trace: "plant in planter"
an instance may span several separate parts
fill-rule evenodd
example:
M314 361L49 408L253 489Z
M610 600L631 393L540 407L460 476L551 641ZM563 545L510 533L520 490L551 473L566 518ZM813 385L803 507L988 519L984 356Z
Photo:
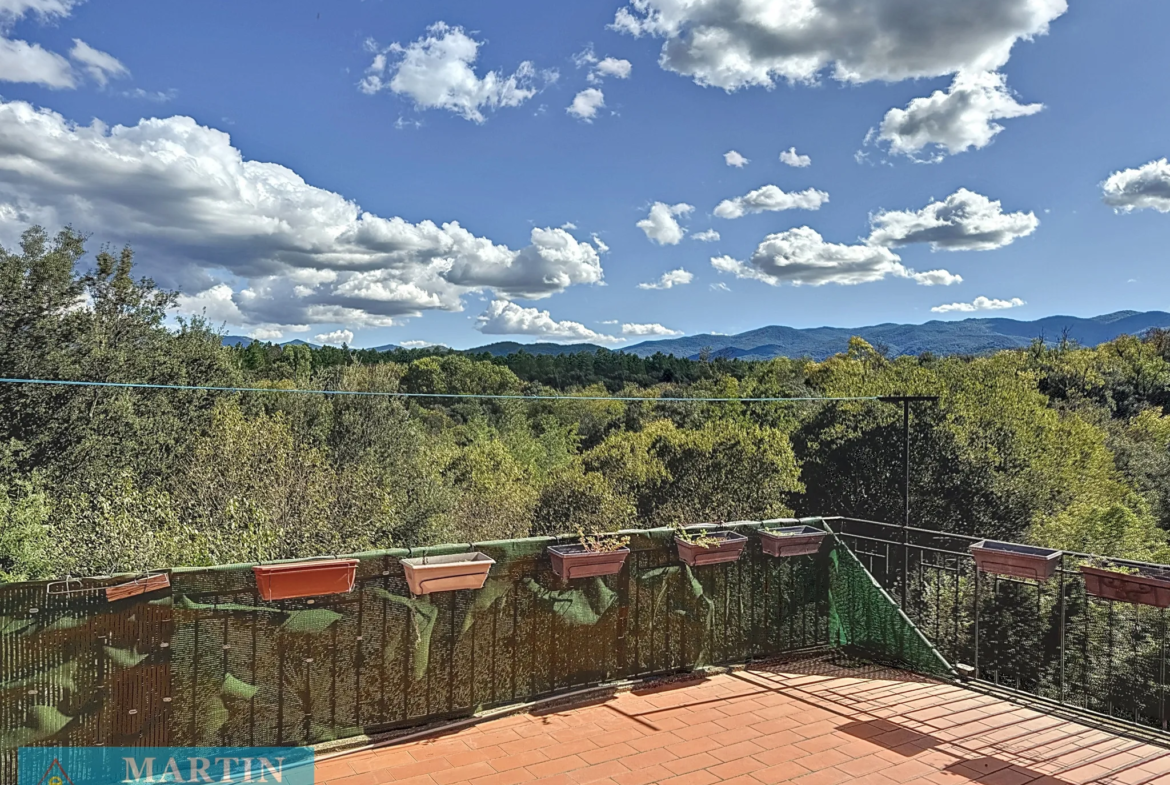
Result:
M554 572L565 581L577 578L606 576L620 572L630 551L628 547L631 538L613 533L585 532L578 528L578 543L574 544L549 546L548 550Z
M1054 574L1061 561L1062 551L1025 545L986 540L970 545L970 549L978 569L983 572L1012 577L1042 581L1050 579Z
M1082 561L1079 566L1085 581L1086 591L1091 595L1107 599L1162 608L1170 607L1170 568L1142 567L1121 564L1099 557Z
M694 533L678 525L675 529L674 538L679 557L685 563L692 567L738 561L747 542L747 537L731 531L710 531L703 528Z
M761 546L764 553L776 557L787 557L814 554L818 552L826 536L826 532L808 525L799 525L772 529L761 529L759 533L761 537Z
M432 556L413 557L401 560L410 590L413 595L424 595L439 592L482 588L495 561L482 552L470 552Z

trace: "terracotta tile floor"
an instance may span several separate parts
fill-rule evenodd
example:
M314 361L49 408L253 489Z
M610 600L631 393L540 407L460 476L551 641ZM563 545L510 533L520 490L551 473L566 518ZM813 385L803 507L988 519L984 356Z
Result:
M764 668L619 695L595 704L502 718L422 741L324 759L316 767L317 785L376 785L393 782L408 785L506 785L536 783L615 785L680 785L797 783L804 785L917 783L998 785L1108 783L1118 785L1170 785L1170 751L1099 731L954 686L932 682L898 671L873 668L861 671L803 664Z

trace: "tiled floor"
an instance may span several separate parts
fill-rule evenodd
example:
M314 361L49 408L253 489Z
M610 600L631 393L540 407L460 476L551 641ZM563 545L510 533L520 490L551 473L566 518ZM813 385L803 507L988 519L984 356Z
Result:
M388 782L421 785L546 783L612 785L678 785L799 783L803 785L918 783L1001 785L1107 783L1119 785L1170 785L1170 751L1081 726L954 686L925 681L898 671L860 672L792 665L752 670L641 692L621 694L603 702L545 713L511 716L426 740L322 760L316 770L317 785L377 785Z

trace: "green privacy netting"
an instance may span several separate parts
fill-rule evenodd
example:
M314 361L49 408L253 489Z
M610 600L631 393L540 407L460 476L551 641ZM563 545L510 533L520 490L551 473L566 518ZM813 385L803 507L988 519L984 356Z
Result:
M953 669L914 625L844 543L837 542L829 556L829 609L830 641L832 645L854 649L874 659L924 674L945 677L954 676Z
M267 602L259 596L250 565L173 570L169 589L111 603L99 592L48 596L44 582L0 585L0 783L12 774L14 747L27 744L136 746L227 746L308 744L469 714L481 708L515 703L607 681L756 659L827 644L848 644L933 674L943 668L848 551L834 545L817 555L778 559L764 555L755 536L737 563L692 568L678 561L669 528L631 532L630 555L621 574L564 583L553 573L545 549L556 539L536 538L474 545L497 561L483 589L411 597L400 558L468 551L468 544L359 554L356 585L348 594ZM749 536L760 524L738 523L735 527Z

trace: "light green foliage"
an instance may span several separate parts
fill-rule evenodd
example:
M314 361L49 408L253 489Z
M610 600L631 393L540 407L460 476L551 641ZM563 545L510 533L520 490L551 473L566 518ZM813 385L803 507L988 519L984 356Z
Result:
M54 574L49 519L50 510L48 494L34 482L18 480L13 487L0 486L0 582L29 580Z

